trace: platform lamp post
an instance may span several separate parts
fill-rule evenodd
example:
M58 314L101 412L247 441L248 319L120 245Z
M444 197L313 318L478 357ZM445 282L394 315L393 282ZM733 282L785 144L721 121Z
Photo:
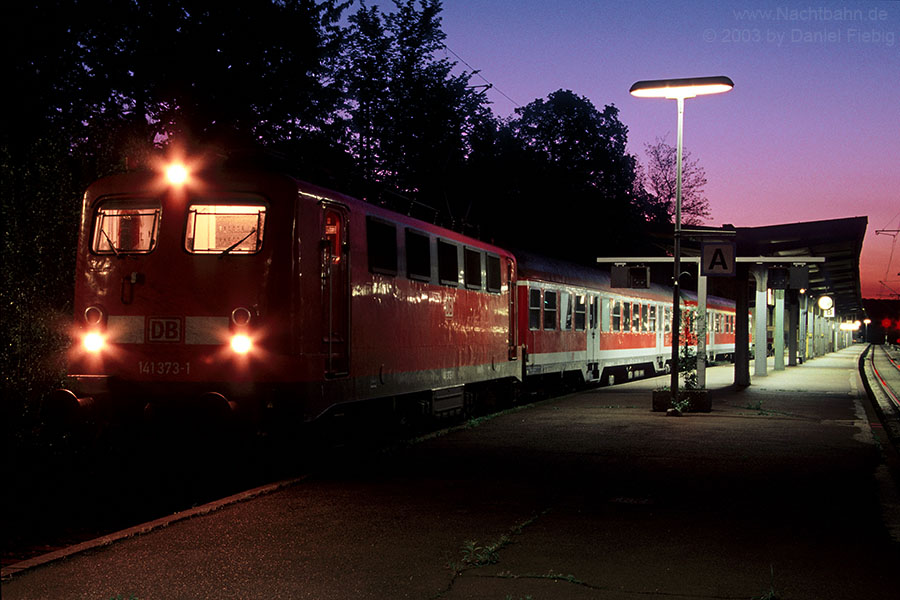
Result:
M673 99L677 100L677 138L676 195L673 260L674 264L672 325L671 390L673 403L678 400L679 392L680 301L680 291L679 280L681 272L681 231L683 120L684 99L703 95L721 93L729 91L733 88L734 84L730 78L723 76L640 81L631 86L630 93L636 97Z

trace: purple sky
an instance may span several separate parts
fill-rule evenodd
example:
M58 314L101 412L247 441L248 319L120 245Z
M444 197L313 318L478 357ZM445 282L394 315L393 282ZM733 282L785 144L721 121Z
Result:
M664 136L674 146L676 134L676 102L631 97L627 90L637 80L718 75L731 76L736 87L728 94L688 99L685 110L685 146L706 170L712 217L707 224L751 226L867 215L868 229L860 261L863 297L890 297L900 289L900 248L891 256L897 237L874 234L879 229L900 229L900 3L880 1L716 1L702 2L567 0L444 0L443 26L452 61L464 60L496 87L488 92L495 114L508 117L517 108L561 88L588 97L598 108L614 103L629 131L629 151L644 160L644 145Z

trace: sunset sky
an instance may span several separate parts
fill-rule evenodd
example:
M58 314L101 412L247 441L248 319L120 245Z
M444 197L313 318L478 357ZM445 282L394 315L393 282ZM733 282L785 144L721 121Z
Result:
M444 0L443 22L449 59L480 70L473 83L493 83L488 93L495 113L504 117L530 102L563 88L588 98L599 108L612 103L620 110L619 118L629 129L629 151L644 161L644 145L664 136L673 146L676 138L676 102L632 97L627 91L636 80L727 75L736 83L731 93L686 100L684 144L705 169L709 181L706 191L713 213L708 225L752 226L859 216L869 217L861 259L862 296L891 298L900 291L900 250L896 235L876 234L876 230L900 230L900 2L872 1L764 2L757 0L703 2L562 0Z

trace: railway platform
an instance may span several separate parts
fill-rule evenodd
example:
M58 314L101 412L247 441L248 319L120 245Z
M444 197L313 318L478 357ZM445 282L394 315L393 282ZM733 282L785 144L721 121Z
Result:
M681 599L865 599L895 597L900 559L900 506L878 427L856 367L863 346L854 346L753 380L750 388L734 389L729 365L707 370L713 411L672 417L650 411L650 392L664 383L661 377L580 392L536 403L425 439L405 449L334 466L326 472L188 519L174 519L137 534L20 572L2 581L3 599L55 598L384 599ZM127 502L129 490L111 490Z

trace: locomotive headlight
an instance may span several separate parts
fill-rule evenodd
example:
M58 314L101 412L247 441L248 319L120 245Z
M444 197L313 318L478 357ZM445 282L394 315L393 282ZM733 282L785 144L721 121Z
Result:
M183 185L187 180L189 176L189 172L186 166L181 163L174 163L167 166L165 172L166 178L169 183L175 185Z
M232 336L230 344L233 351L238 354L247 354L252 348L252 341L250 337L245 334L240 334L240 333Z
M88 332L83 339L83 348L90 353L96 354L104 348L106 343L105 336L98 332Z

